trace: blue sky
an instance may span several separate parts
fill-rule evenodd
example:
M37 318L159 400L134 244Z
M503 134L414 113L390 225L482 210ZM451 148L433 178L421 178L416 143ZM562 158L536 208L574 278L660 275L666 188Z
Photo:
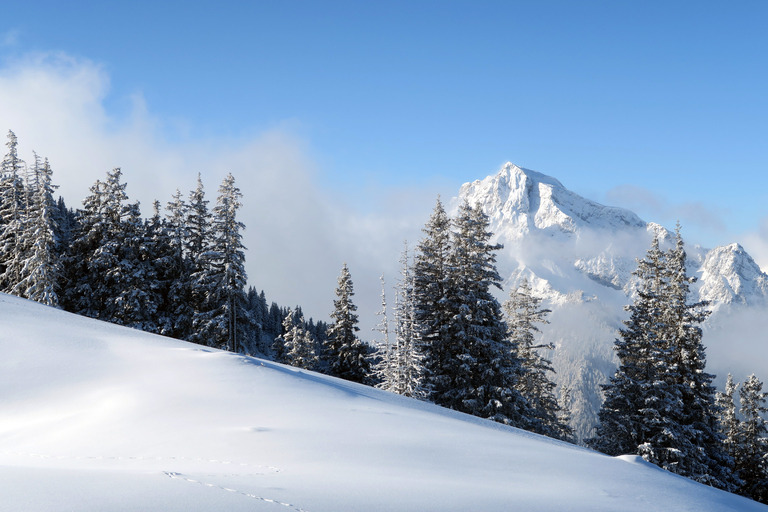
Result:
M371 246L402 237L396 226L423 224L437 194L454 195L461 184L494 173L506 160L554 176L575 192L604 203L630 207L644 218L670 226L679 218L690 239L709 246L740 240L764 266L768 263L768 197L765 174L768 164L768 31L766 2L478 1L325 2L14 2L4 6L0 27L0 127L17 131L22 149L49 156L66 198L75 205L87 192L87 186L113 166L123 166L131 190L146 206L150 192L165 202L176 187L189 190L198 171L209 177L212 195L226 165L259 200L268 202L257 165L271 167L270 184L288 190L295 207L333 209L327 215L353 217L359 229L384 229L390 237L367 241ZM318 230L296 236L326 239ZM382 216L397 219L382 228ZM294 216L297 230L305 216ZM409 214L388 214L395 207ZM277 206L275 215L291 216Z

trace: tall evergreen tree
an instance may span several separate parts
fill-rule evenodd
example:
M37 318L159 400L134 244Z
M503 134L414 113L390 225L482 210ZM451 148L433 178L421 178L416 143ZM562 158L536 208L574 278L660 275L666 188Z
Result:
M568 425L560 421L561 408L555 392L556 385L548 376L555 373L552 363L539 352L543 349L553 350L554 346L550 344L542 345L536 342L535 334L540 331L537 324L549 323L546 317L550 310L541 307L541 299L533 295L530 285L526 278L517 289L511 290L509 299L503 304L508 328L508 335L516 355L520 360L521 369L517 382L517 388L531 407L528 429L546 436L563 439L572 439L572 430Z
M167 240L162 244L167 247L168 254L159 271L159 276L167 282L164 306L164 315L168 320L163 329L165 334L176 338L189 340L192 334L192 325L195 309L194 285L191 278L195 273L192 257L190 253L191 239L187 222L190 214L189 208L178 189L166 206L166 215L162 230L162 236Z
M113 319L115 298L121 291L122 239L123 221L128 215L126 184L121 182L122 173L119 167L108 173L106 181L97 180L90 189L90 194L83 202L83 208L78 214L78 228L66 257L67 286L64 298L67 310L83 315L109 321Z
M428 395L424 374L423 357L421 349L421 336L416 324L413 290L413 279L406 244L401 261L401 276L396 287L394 311L394 341L390 343L386 310L386 303L382 276L382 322L380 330L385 341L379 346L376 373L380 381L376 387L409 397L423 399Z
M319 359L315 350L315 340L313 336L306 328L306 322L303 315L299 310L295 314L289 310L284 320L283 327L284 333L281 337L284 353L283 361L288 364L295 367L314 371L317 367Z
M768 410L766 405L768 393L762 391L763 384L753 373L747 379L739 390L742 420L738 428L737 442L735 444L736 471L741 480L740 493L762 503L768 503L768 421L764 418Z
M488 229L488 218L479 207L474 208L465 202L460 208L454 223L456 228L452 233L446 293L442 304L451 319L442 344L446 349L441 364L433 369L432 378L436 403L471 414L506 423L518 424L520 409L526 404L514 386L517 363L510 358L510 349L500 304L490 291L493 287L501 289L501 280L495 265L495 253L502 246L490 244L491 233Z
M184 339L207 346L210 342L203 328L206 322L206 315L209 309L207 302L209 294L213 292L215 281L210 275L212 271L210 248L213 236L211 228L211 214L208 207L209 202L205 197L205 191L201 176L198 173L197 186L189 195L189 202L187 206L177 205L185 214L184 228L179 228L179 232L184 238L184 253L188 259L189 269L188 279L183 283L179 285L179 298L187 297L187 304L191 311L191 315L188 320L182 315L179 329L188 332Z
M381 317L380 323L373 329L380 333L381 337L376 343L376 349L374 355L375 362L372 366L372 370L373 380L377 382L375 387L389 391L394 391L396 379L396 355L395 346L391 343L389 331L389 323L387 307L385 282L383 274L380 278L382 287L381 300L382 309L375 314Z
M717 487L732 489L734 481L729 471L729 459L722 449L715 411L713 377L704 371L706 360L699 326L706 316L705 303L688 303L690 278L686 275L685 260L682 238L678 228L675 246L665 254L655 237L645 259L641 260L635 273L640 283L634 303L627 308L631 315L615 344L620 366L604 389L605 399L600 411L596 436L587 443L608 454L637 453L650 462L668 470Z
M213 211L212 234L210 245L200 258L202 267L198 275L198 285L205 294L202 310L196 314L193 327L197 331L196 335L212 346L216 346L236 352L243 352L246 344L246 334L250 319L246 307L245 287L247 279L244 264L245 258L241 230L245 227L243 223L237 220L237 212L241 206L240 199L243 195L235 185L234 177L230 174L222 181L216 206Z
M451 222L438 196L434 210L422 231L424 236L417 246L414 259L413 274L413 300L416 323L424 348L424 364L427 371L427 380L433 391L433 396L445 393L450 385L444 375L443 367L449 357L447 351L448 329L452 319L444 304L448 282L449 257L451 250Z
M413 276L409 261L408 248L406 243L401 260L401 275L396 287L395 306L394 306L396 365L396 385L393 391L404 396L421 399L425 399L429 394L429 389L425 377L424 358L423 354L421 333L417 325L415 305Z
M353 285L348 267L345 263L339 276L334 303L334 310L330 317L335 321L329 329L326 345L326 356L328 360L330 374L351 381L364 383L370 371L370 363L367 358L367 350L356 334L359 330L358 323L357 306L351 301L354 294Z
M9 130L7 143L8 151L0 164L0 290L11 294L13 289L21 280L25 246L21 237L24 230L24 209L26 201L26 191L24 186L25 162L18 157L18 143L17 138L13 132Z
M41 162L39 157L35 154L35 163L32 170L33 177L28 185L29 204L25 212L24 232L23 238L28 249L24 252L18 283L10 290L15 294L51 306L59 306L58 294L60 275L57 246L55 218L56 204L53 199L53 191L55 187L51 182L52 173L48 160Z

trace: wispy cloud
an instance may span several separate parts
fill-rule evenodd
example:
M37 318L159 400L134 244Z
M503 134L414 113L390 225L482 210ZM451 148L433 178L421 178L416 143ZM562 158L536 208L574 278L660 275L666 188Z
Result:
M702 202L678 202L670 201L665 197L646 188L634 185L623 185L612 188L608 191L605 199L607 203L620 206L635 211L642 216L649 216L643 220L666 223L670 220L679 220L685 226L701 229L706 232L725 233L727 228L723 220L723 212L717 208Z
M33 150L50 159L59 191L71 207L78 207L91 185L113 167L122 167L131 200L140 200L144 214L150 214L152 200L159 199L164 206L178 187L185 194L194 186L198 171L202 174L211 206L215 201L219 184L228 171L233 173L244 195L242 219L246 225L247 269L252 284L283 305L301 304L308 315L326 319L332 308L333 293L342 263L348 261L358 293L361 321L369 316L374 324L378 298L378 275L385 271L393 284L404 237L415 241L434 201L434 194L423 190L424 201L415 200L423 191L407 191L407 199L395 191L380 190L364 216L353 210L349 202L326 188L316 164L308 155L306 141L282 125L244 140L169 140L162 131L163 120L157 118L139 93L129 98L132 109L120 118L104 107L110 93L110 77L98 63L62 54L36 54L15 61L0 70L0 109L3 125L0 130L12 129L18 135L22 157L30 158Z
M741 238L742 244L747 252L753 257L758 264L764 271L768 271L768 217L764 217L761 221L757 231L743 234Z

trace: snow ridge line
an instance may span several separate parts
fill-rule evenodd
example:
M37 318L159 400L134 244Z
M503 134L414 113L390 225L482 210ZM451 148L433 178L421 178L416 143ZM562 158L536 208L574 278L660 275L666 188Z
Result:
M219 489L228 492L239 494L249 498L261 501L266 503L270 503L291 509L297 512L308 512L308 511L292 504L260 496L254 494L239 490L221 486L216 484L208 483L193 479L183 474L175 472L164 471L163 473L171 479L177 479L196 484L206 487Z
M258 468L264 470L268 470L277 474L281 471L278 467L247 463L238 463L226 460L211 459L207 459L200 457L193 458L181 456L158 456L154 457L148 456L80 456L52 455L13 451L1 451L0 455L21 456L49 460L107 460L158 461L186 461L210 463L243 467Z

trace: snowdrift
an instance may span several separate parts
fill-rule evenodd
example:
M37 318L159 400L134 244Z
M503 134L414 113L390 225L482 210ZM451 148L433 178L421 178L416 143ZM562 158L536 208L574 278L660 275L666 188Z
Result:
M667 473L632 457L611 457L359 385L249 357L244 357L94 321L0 294L0 511L254 511L493 511L735 511L768 510L762 505Z

